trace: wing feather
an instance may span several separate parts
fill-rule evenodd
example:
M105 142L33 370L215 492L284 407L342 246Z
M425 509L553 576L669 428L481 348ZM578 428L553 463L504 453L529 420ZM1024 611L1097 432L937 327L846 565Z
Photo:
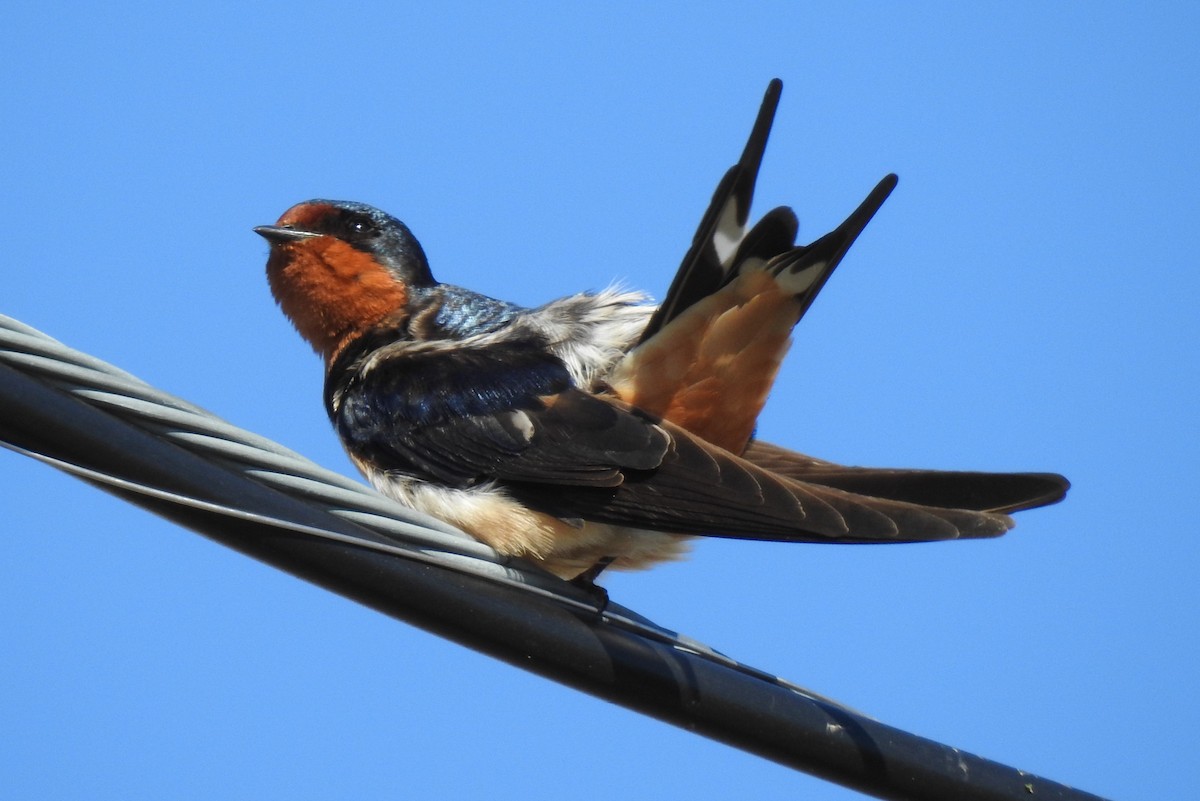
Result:
M442 353L439 359L416 358L409 364L377 364L336 393L335 424L353 446L352 452L379 468L463 488L496 482L532 508L554 515L678 533L793 541L896 541L996 535L1008 528L1007 517L976 513L926 509L890 500L879 500L778 475L612 398L594 395L568 386L547 395L546 389L566 382L526 350L503 354L508 360L499 385L484 388L474 382L470 401L450 396L459 385L452 380L481 356L459 350ZM396 381L416 382L433 399L425 403L389 402ZM357 428L351 439L344 430L352 419Z

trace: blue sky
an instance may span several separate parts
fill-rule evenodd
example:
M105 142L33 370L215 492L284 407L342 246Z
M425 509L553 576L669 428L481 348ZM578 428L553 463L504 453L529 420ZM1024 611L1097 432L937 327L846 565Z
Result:
M763 438L833 460L860 464L1064 472L1075 484L1063 505L1022 515L1002 540L881 549L703 541L687 563L606 579L613 598L661 623L900 727L1089 791L1122 799L1182 797L1200 782L1195 757L1199 539L1191 515L1197 480L1200 75L1194 42L1200 16L1194 4L1012 4L982 10L961 5L701 4L683 8L442 5L437 11L394 4L116 4L103 10L16 0L0 33L2 303L1 311L352 476L320 405L321 365L275 308L262 274L267 246L249 230L310 196L368 201L404 219L424 244L439 279L528 304L620 280L662 296L719 176L739 153L768 79L786 82L754 208L793 205L809 240L835 225L887 171L902 180L806 317L759 429ZM0 452L7 537L0 565L0 789L11 798L244 798L549 797L850 798L857 795L558 686L405 626L237 555L15 454Z

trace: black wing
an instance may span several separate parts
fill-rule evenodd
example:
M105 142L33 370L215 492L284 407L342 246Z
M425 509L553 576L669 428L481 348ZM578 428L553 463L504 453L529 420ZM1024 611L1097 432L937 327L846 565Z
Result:
M331 371L326 393L327 409L340 437L352 454L372 464L454 487L467 487L487 480L511 478L559 484L610 485L621 483L620 467L654 468L666 450L667 435L574 389L566 366L537 342L510 340L479 347L465 347L451 343L422 349L385 349L345 369Z
M348 449L357 457L378 467L461 488L489 481L499 482L517 499L551 515L680 533L790 541L908 541L1001 535L1012 523L1003 515L923 507L891 500L874 499L781 476L697 439L673 425L653 419L618 402L570 388L565 368L553 357L527 344L509 343L480 348L433 349L375 361L373 368L355 372L332 392L331 416Z

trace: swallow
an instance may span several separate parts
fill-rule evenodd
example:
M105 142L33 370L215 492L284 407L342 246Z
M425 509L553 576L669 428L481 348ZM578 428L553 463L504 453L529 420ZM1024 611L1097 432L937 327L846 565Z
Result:
M533 560L561 578L591 581L603 568L640 569L682 556L696 535L793 542L891 543L999 536L1014 525L1007 513L1054 503L1064 497L1069 482L1053 473L992 473L846 467L757 440L754 428L798 322L897 182L888 174L838 228L808 245L795 245L798 226L793 210L780 206L749 227L749 206L782 86L771 82L741 158L723 177L663 302L655 308L644 294L617 288L575 294L531 309L435 280L422 247L402 221L372 206L350 201L310 200L289 208L275 224L253 229L270 243L267 278L279 307L325 362L324 407L352 461L378 491L457 526L505 555Z

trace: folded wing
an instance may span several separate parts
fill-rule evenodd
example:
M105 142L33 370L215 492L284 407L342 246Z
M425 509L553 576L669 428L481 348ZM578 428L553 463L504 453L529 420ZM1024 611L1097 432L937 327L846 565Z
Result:
M533 349L514 346L506 351L457 349L377 357L371 367L357 372L332 393L331 417L352 454L386 472L392 471L463 489L495 483L534 509L553 515L677 533L772 540L818 542L896 542L999 535L1012 524L1006 516L975 511L929 508L890 499L875 499L777 474L619 401L572 388L564 371Z

